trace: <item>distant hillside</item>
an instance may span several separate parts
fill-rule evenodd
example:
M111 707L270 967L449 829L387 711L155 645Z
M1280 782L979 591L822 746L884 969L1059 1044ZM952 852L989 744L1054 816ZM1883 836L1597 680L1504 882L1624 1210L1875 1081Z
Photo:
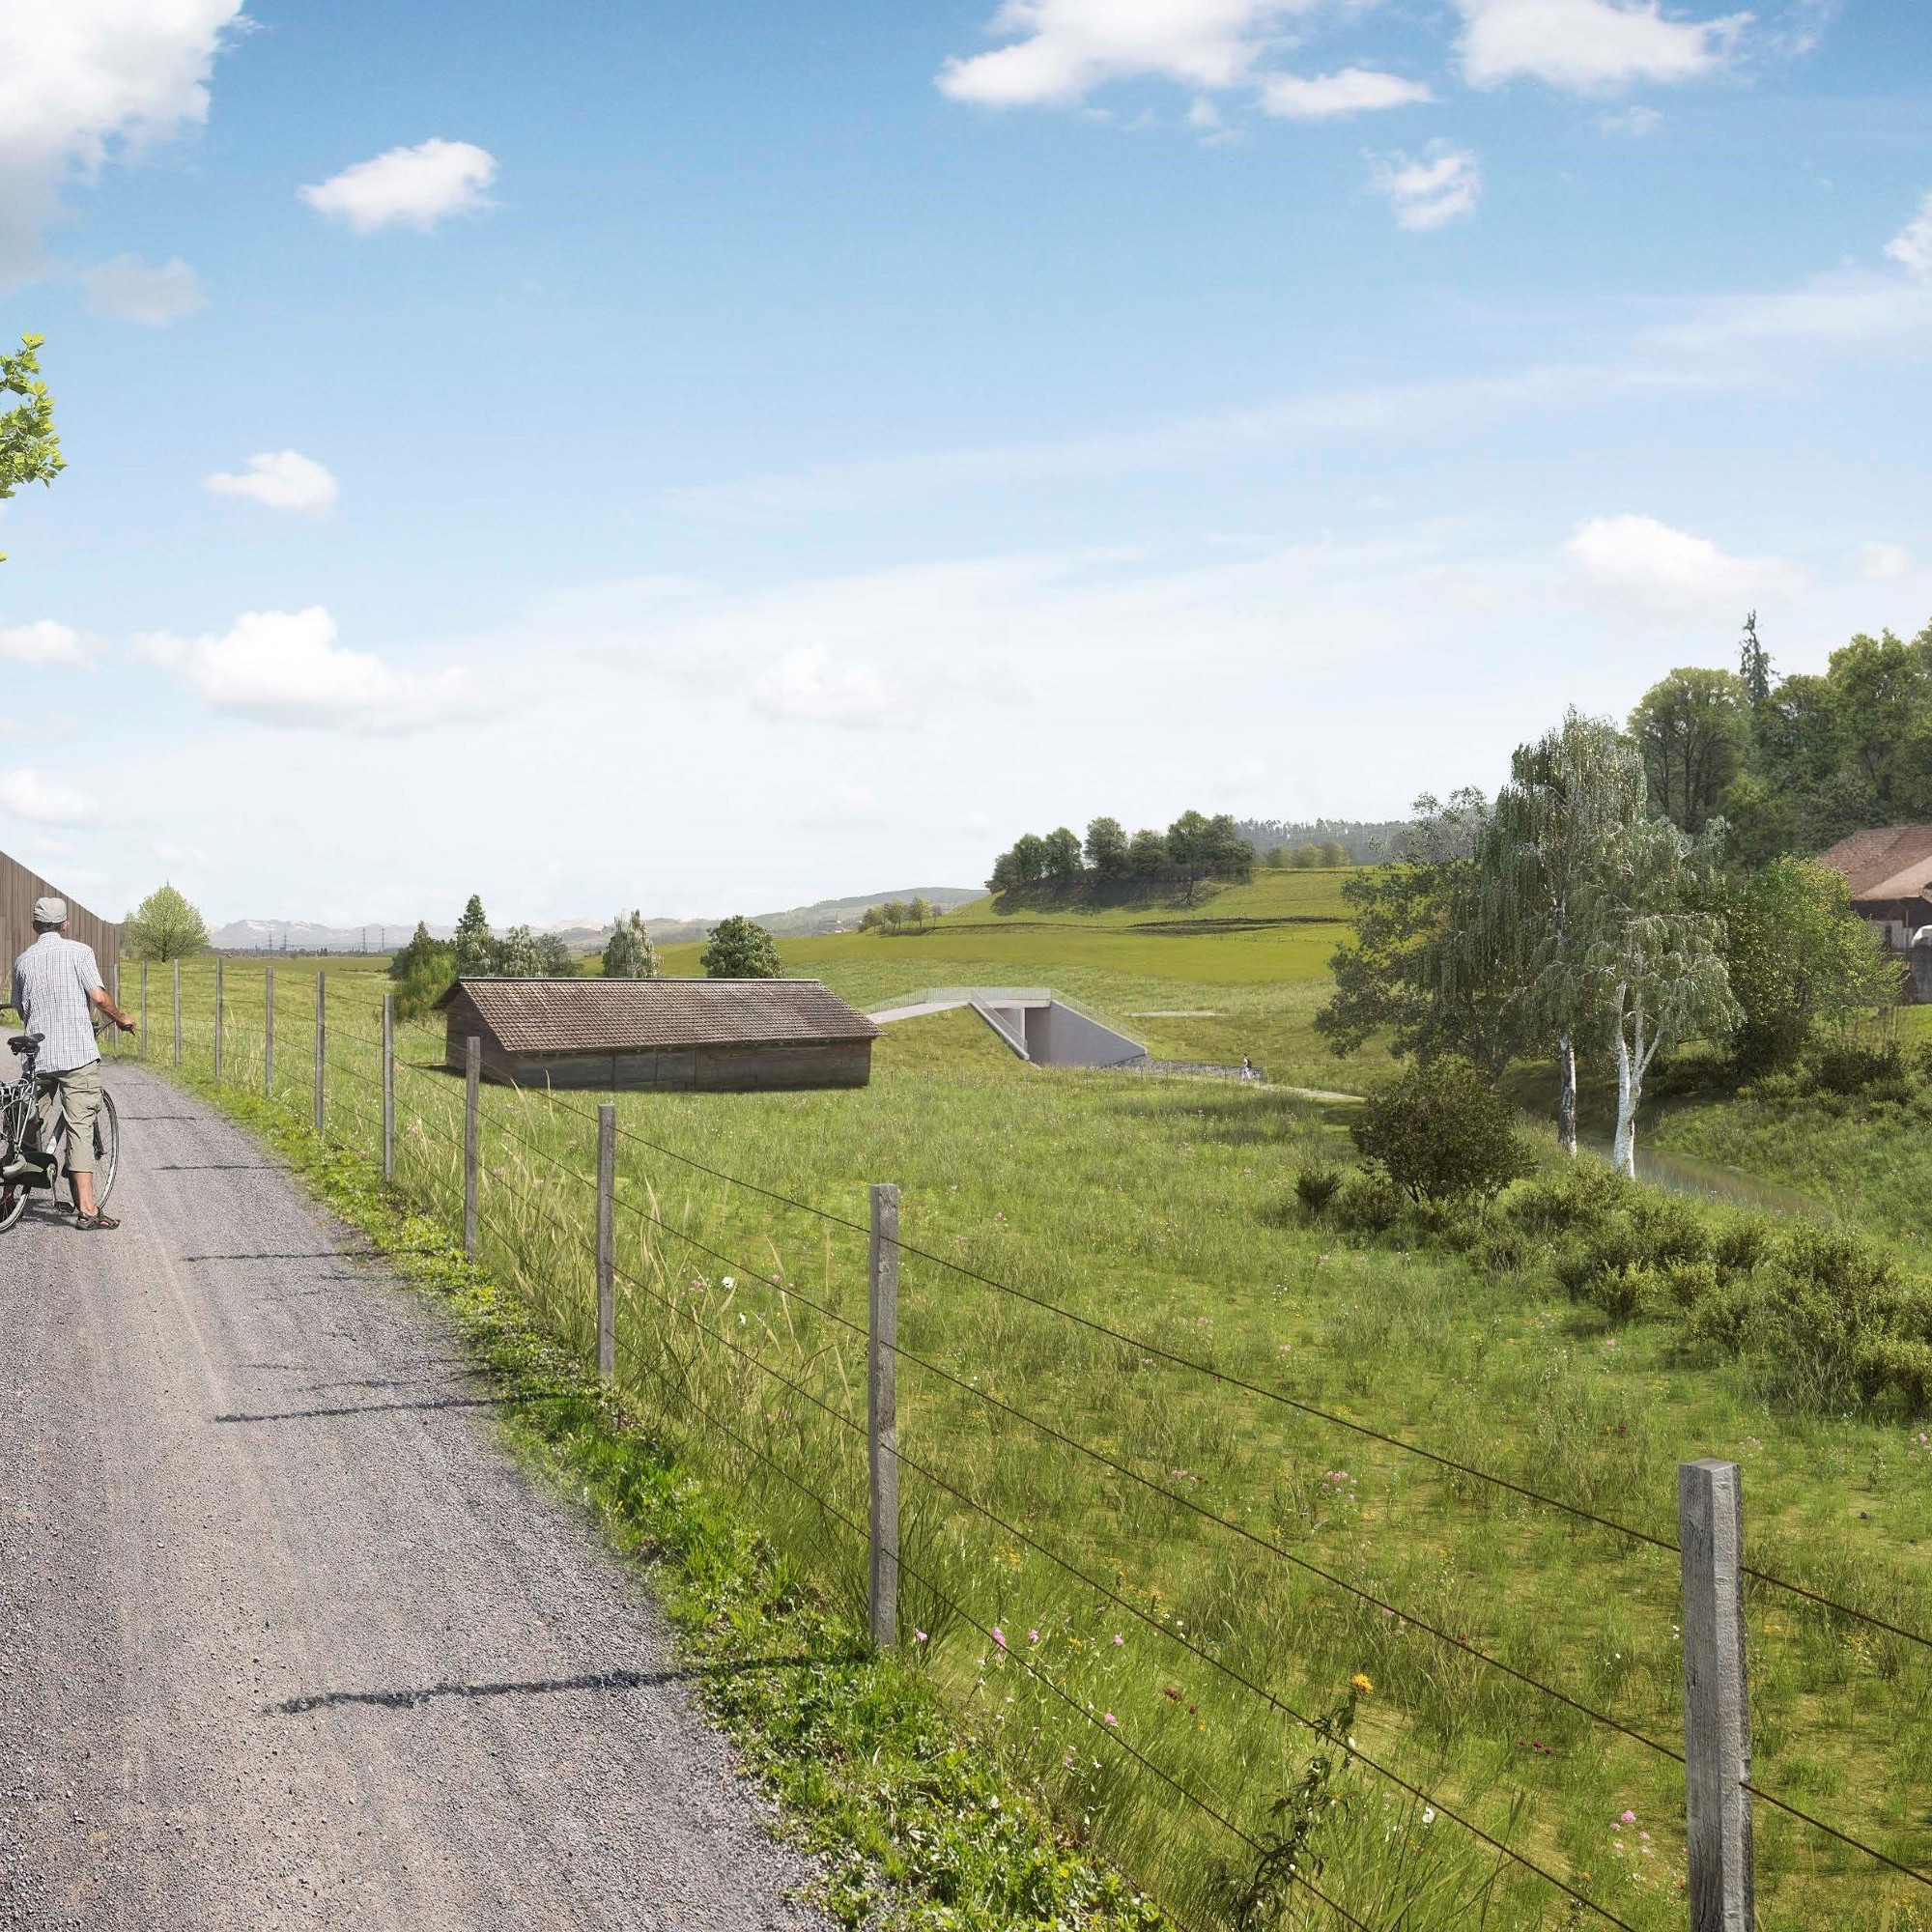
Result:
M901 889L816 902L808 906L751 915L754 921L781 938L821 936L856 929L866 910L890 900L922 897L944 912L982 897L984 889L923 887ZM693 920L646 920L647 928L655 944L677 944L704 938L723 914Z
M216 951L239 952L386 952L408 941L414 923L372 923L366 926L330 926L308 921L239 920L213 930L210 942ZM982 889L924 887L824 900L806 906L752 915L756 921L781 937L812 937L855 929L867 909L889 900L921 897L944 911L982 896ZM577 951L588 952L600 949L611 933L611 925L578 918L537 925L538 932L555 932ZM693 920L648 919L645 924L655 942L669 945L703 938L724 914ZM452 924L431 923L431 937L446 940L453 936Z

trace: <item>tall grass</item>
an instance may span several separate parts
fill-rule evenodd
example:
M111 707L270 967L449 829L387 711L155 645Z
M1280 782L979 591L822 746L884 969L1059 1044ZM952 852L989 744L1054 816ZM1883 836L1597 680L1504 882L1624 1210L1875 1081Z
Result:
M1292 1173L1336 1146L1338 1122L1268 1091L1029 1073L955 1014L887 1037L874 1086L861 1093L621 1097L619 1376L655 1421L722 1480L803 1579L856 1605L864 1589L865 1444L866 1183L902 1182L907 1240L954 1266L904 1258L901 1343L900 1402L905 1493L908 1635L930 1672L1065 1820L1196 1925L1228 1923L1238 1880L1322 1741L1307 1725L1364 1675L1356 1747L1434 1799L1434 1812L1356 1761L1319 1840L1323 1891L1377 1927L1551 1927L1568 1923L1568 1898L1455 1825L1457 1811L1645 1930L1684 1924L1681 1771L1424 1631L1425 1622L1664 1744L1682 1737L1675 1560L1115 1341L974 1279L973 1273L1664 1536L1674 1532L1674 1462L1718 1453L1744 1463L1751 1559L1932 1632L1932 1466L1907 1460L1904 1431L1776 1410L1740 1371L1679 1356L1671 1342L1426 1253L1364 1249L1305 1223L1290 1207ZM1920 1867L1931 1861L1932 1675L1925 1653L1762 1590L1749 1603L1757 1781ZM482 1258L573 1347L589 1351L595 1099L487 1089L483 1149ZM1932 1925L1917 1889L1761 1807L1758 1897L1768 1925ZM432 1029L402 1039L398 1186L451 1218L461 1207L462 1094ZM373 1154L378 1140L378 981L330 972L327 1131ZM314 980L278 970L276 1091L298 1114L309 1104ZM260 1081L260 970L230 962L227 1077ZM189 972L187 1070L205 1079L212 1060L211 974ZM692 1161L742 1178L785 1201L716 1180ZM1135 1765L1127 1744L1201 1803ZM1281 1547L1304 1568L1208 1518ZM1304 1893L1293 1922L1322 1922Z

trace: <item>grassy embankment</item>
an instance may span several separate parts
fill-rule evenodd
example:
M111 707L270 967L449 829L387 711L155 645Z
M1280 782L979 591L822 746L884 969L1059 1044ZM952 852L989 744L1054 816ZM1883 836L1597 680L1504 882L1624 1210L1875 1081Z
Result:
M1675 1461L1719 1453L1745 1463L1754 1560L1927 1628L1932 1494L1897 1426L1772 1409L1743 1369L1685 1358L1667 1327L1624 1327L1439 1257L1352 1245L1284 1211L1290 1178L1309 1158L1343 1148L1340 1113L1228 1086L1035 1073L960 1013L907 1023L881 1042L875 1086L861 1094L625 1097L623 1124L645 1139L859 1223L867 1179L901 1181L910 1240L1048 1300L1662 1534L1672 1531ZM909 1364L900 1381L905 1454L1021 1531L999 1531L934 1484L908 1473L909 1605L925 1668L1066 1821L1198 1924L1220 1922L1212 1872L1243 1848L1112 1747L1124 1739L1251 1833L1299 1775L1316 1741L1216 1672L1226 1662L1306 1714L1329 1708L1357 1670L1377 1686L1357 1714L1358 1744L1642 1927L1682 1926L1681 1785L1671 1765L1072 1452ZM906 1265L901 1335L907 1349L1289 1550L1667 1743L1681 1722L1672 1561L1127 1349L913 1257ZM864 1414L863 1341L803 1301L864 1321L864 1238L624 1143L622 1198L732 1260L721 1262L627 1214L619 1220L624 1378L638 1403L737 1495L803 1577L850 1604L864 1572L849 1533L697 1419L698 1402L854 1518L865 1512L861 1439L750 1364L754 1355L849 1418ZM1078 923L966 915L921 938L839 937L786 946L789 970L818 974L864 1005L958 980L1049 982L1109 1012L1207 1009L1217 1019L1131 1022L1164 1055L1256 1060L1335 1081L1307 1029L1336 928L1160 934L1111 913ZM1760 1782L1922 1866L1932 1849L1916 1791L1932 1773L1932 1680L1920 1656L1777 1596L1755 1594L1749 1610ZM576 1350L586 1347L588 1191L591 1151L588 1100L491 1094L484 1256ZM1360 1798L1327 1829L1323 1887L1370 1923L1446 1928L1477 1922L1489 1856L1358 1768ZM1760 1813L1761 1910L1773 1924L1922 1926L1916 1890L1769 1813ZM404 1181L447 1213L455 1189L453 1082L413 1067L402 1079ZM373 1133L373 987L341 980L331 1129L367 1146ZM1486 1894L1492 1926L1564 1923L1562 1896L1518 1874ZM283 1074L299 1093L306 1037L284 973ZM1029 1542L1074 1560L1132 1608L1068 1581ZM940 1593L1008 1636L1005 1654L938 1603ZM1073 1713L1034 1673L1053 1678L1094 1719ZM409 1058L433 1064L437 1042L416 1033Z

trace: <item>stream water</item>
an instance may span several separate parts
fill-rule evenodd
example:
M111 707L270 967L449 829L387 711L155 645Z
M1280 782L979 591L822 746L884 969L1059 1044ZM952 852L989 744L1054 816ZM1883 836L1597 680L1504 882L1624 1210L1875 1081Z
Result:
M1812 1219L1831 1218L1834 1213L1829 1205L1804 1193L1735 1167L1670 1151L1647 1146L1639 1139L1636 1154L1638 1179L1674 1193L1721 1202L1757 1210ZM1610 1143L1587 1141L1578 1144L1588 1152L1607 1163L1611 1156Z

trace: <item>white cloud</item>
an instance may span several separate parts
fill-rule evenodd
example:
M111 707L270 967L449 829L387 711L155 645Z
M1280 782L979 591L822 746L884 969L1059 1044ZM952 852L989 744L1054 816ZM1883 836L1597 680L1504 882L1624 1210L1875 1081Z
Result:
M1269 114L1293 119L1325 119L1431 101L1435 98L1426 85L1380 71L1350 67L1335 72L1306 78L1290 74L1272 74L1262 83L1262 104Z
M98 315L160 327L190 315L206 305L206 296L192 267L177 257L151 268L132 255L120 255L82 271L90 311Z
M1861 547L1858 557L1859 575L1865 580L1887 581L1905 577L1911 573L1914 564L1910 554L1903 546L1883 542L1867 542Z
M269 508L321 516L332 509L339 497L339 484L327 467L293 450L258 453L249 457L244 473L215 472L204 478L201 487L212 494L249 499Z
M0 629L0 662L34 667L80 667L90 661L91 653L87 640L71 627L49 620L42 620L21 626Z
M0 772L0 810L38 824L75 828L96 822L99 808L92 798L80 790L44 781L37 770L28 767Z
M1427 232L1474 215L1482 190L1482 171L1472 152L1438 141L1432 143L1418 160L1402 154L1377 164L1373 185L1388 199L1398 224L1406 230Z
M1634 139L1646 138L1661 126L1664 117L1659 109L1643 104L1634 104L1623 109L1605 113L1598 118L1598 128L1605 133Z
M260 611L242 613L229 633L185 640L167 634L151 634L135 639L136 654L174 672L213 710L263 724L383 736L404 735L489 715L502 707L476 695L459 668L425 676L392 670L375 656L339 649L335 624L326 608L314 607L298 612Z
M1465 21L1462 49L1463 74L1474 86L1491 87L1518 78L1537 78L1556 87L1586 93L1613 90L1638 83L1674 83L1707 76L1730 61L1742 31L1753 16L1745 12L1698 21L1666 17L1656 0L1457 0Z
M940 90L952 99L984 106L1057 105L1076 103L1109 80L1157 76L1196 88L1225 89L1247 81L1280 20L1312 5L1312 0L1004 0L992 22L994 32L1015 38L990 52L947 61L937 80Z
M1729 556L1709 541L1642 515L1623 514L1591 519L1580 525L1564 546L1567 554L1595 589L1643 605L1681 606L1729 602L1745 604L1766 597L1788 598L1803 588L1801 573L1780 559Z
M817 646L802 646L791 651L758 677L753 694L759 708L774 716L845 724L873 724L883 720L895 706L890 696L874 673L863 666L835 668L828 649Z
M240 0L12 0L0 8L0 276L29 276L41 268L43 232L58 212L63 187L92 179L111 160L128 159L207 119L212 66L231 31L242 23Z
M367 234L387 226L405 226L426 231L449 216L479 212L490 206L486 193L496 178L498 163L487 151L472 144L434 138L412 147L398 147L348 168L323 183L299 187L299 198L324 215L340 220L357 233Z
M1916 282L1932 282L1932 191L1924 196L1916 216L1887 244L1884 252L1890 259L1898 263Z

